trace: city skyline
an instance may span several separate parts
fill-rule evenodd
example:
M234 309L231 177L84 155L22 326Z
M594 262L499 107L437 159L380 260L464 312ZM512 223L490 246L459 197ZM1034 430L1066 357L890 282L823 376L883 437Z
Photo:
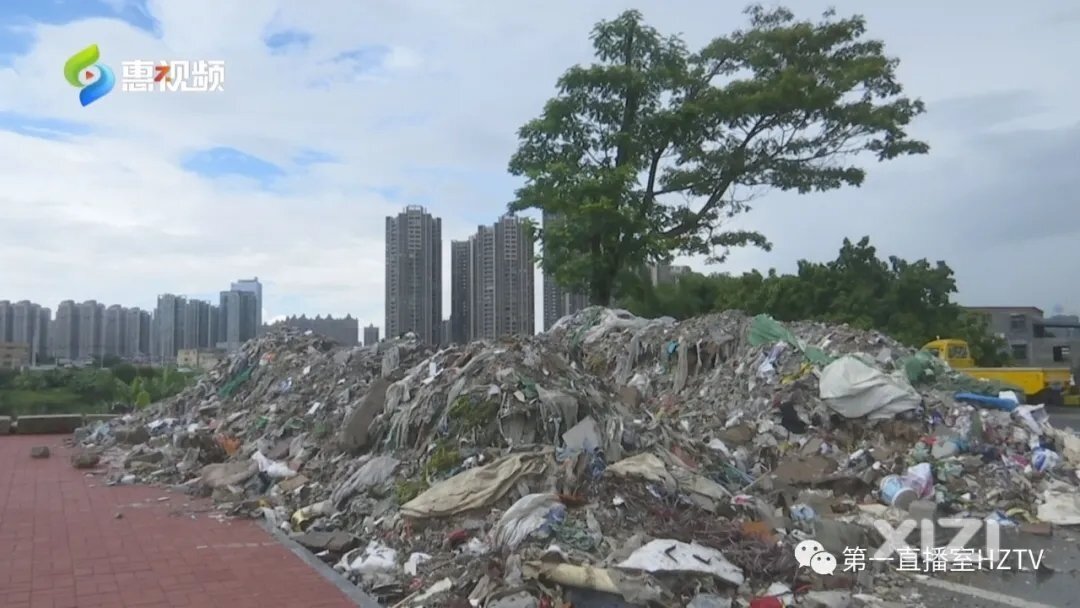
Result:
M174 363L180 350L236 350L242 343L274 325L287 325L321 333L347 345L370 344L411 331L429 343L444 344L496 339L509 334L530 335L547 330L553 321L587 306L587 297L561 289L537 265L538 244L533 241L527 218L504 212L491 224L481 224L465 240L442 241L442 220L419 205L407 205L395 216L386 216L384 317L382 327L370 322L360 334L359 318L349 313L335 320L332 313L308 318L307 313L277 316L268 323L261 322L263 285L257 277L230 282L230 289L219 293L218 305L208 300L170 293L159 294L151 311L115 304L107 306L95 300L60 302L55 319L49 319L49 309L28 301L0 301L0 342L13 341L16 318L24 319L33 306L44 312L42 334L50 337L44 350L31 335L35 355L82 361L96 356L113 355ZM652 283L667 282L689 267L666 264L649 266ZM450 247L450 263L444 272L441 255L445 244ZM441 288L449 280L449 294ZM443 297L449 299L449 306L442 306Z
M0 342L25 344L29 346L31 360L84 361L112 356L130 360L172 364L181 350L236 350L244 342L257 336L263 326L259 323L258 304L262 297L262 285L256 277L232 283L229 289L220 292L218 305L199 299L164 293L157 296L156 306L149 310L117 304L110 305L91 299L80 302L68 299L57 304L55 319L50 308L29 300L0 300Z

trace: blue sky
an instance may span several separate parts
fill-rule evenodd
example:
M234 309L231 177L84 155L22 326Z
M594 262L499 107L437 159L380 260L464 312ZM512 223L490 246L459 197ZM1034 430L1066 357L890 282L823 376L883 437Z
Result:
M5 270L2 299L32 299L51 306L68 297L150 307L158 293L215 294L237 278L258 276L266 282L264 316L347 314L382 325L384 218L407 204L421 204L443 219L445 261L451 239L461 239L501 214L519 182L505 173L519 126L538 114L564 68L590 59L588 32L596 21L634 6L663 32L681 32L692 48L745 23L738 4L662 0L528 3L398 0L394 2L147 0L8 0L0 6L0 147L19 152L0 168L0 264ZM872 166L863 188L806 197L768 194L733 227L762 229L776 245L773 251L739 250L724 267L706 268L701 259L687 261L702 270L792 269L799 258L824 259L834 256L843 237L869 235L883 253L946 260L957 270L962 302L987 305L1029 304L1080 309L1080 287L1041 264L1023 264L1017 260L1052 260L1071 247L1080 215L1072 160L1077 155L1076 77L1060 58L1075 55L1080 12L970 0L941 4L922 0L901 5L793 0L787 4L801 15L814 16L831 4L842 14L864 10L872 33L901 59L900 75L910 93L927 101L930 111L914 130L933 145L931 156ZM92 43L100 45L102 61L118 72L126 59L225 60L226 92L211 94L136 94L117 90L84 109L61 73L66 57Z

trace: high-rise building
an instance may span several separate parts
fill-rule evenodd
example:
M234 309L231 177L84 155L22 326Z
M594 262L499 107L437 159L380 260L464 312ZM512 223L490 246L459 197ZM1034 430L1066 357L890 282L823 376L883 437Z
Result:
M151 317L149 313L138 308L125 309L124 318L124 336L125 342L122 350L123 356L133 359L139 359L150 355L150 333Z
M23 300L12 304L5 302L0 302L0 310L4 317L0 322L3 327L4 340L19 344L27 344L29 356L32 361L48 355L48 325L50 318L50 310L30 301Z
M491 339L510 334L527 335L534 333L534 265L533 242L525 221L512 215L504 215L492 226L481 226L469 240L469 273L464 282L470 287L467 305L469 323L468 340ZM462 279L451 279L453 283Z
M439 345L442 321L441 219L432 217L420 206L409 206L396 217L386 217L386 240L385 325L387 338L392 338L413 331L423 342Z
M78 341L78 358L82 360L104 356L104 317L105 309L104 305L94 300L88 300L78 305L79 326Z
M496 254L495 235L492 227L480 226L476 234L469 238L470 258L468 282L469 288L469 329L468 340L492 339L496 337L495 322L496 315L495 288L495 262Z
M51 316L51 309L44 307L40 307L38 314L38 327L35 338L35 344L33 348L32 359L36 356L36 358L41 359L49 357L51 348L50 336Z
M258 304L257 295L254 291L236 290L220 292L220 317L219 326L222 335L217 346L231 351L239 349L242 344L256 337L259 328L257 324L258 314Z
M13 327L13 320L14 310L11 302L7 300L0 300L0 342L8 342L12 341Z
M73 300L65 300L59 304L51 332L52 350L52 356L58 359L73 360L79 358L80 319L79 307Z
M373 324L365 327L363 331L363 342L365 346L373 345L379 343L379 328Z
M471 314L469 306L470 292L470 241L451 241L451 304L450 327L450 339L452 343L460 344L468 342L470 338Z
M239 280L231 284L230 291L244 291L252 293L256 295L256 315L255 320L257 332L261 330L262 324L263 290L257 276L252 279Z
M218 304L211 304L209 307L209 338L207 344L207 348L214 349L223 339L222 328L223 330L222 313L219 300Z
M113 356L126 357L130 355L125 350L127 345L126 332L126 309L119 305L114 304L108 307L105 312L104 323L104 354Z
M11 326L7 340L12 342L29 345L33 344L37 326L37 314L40 307L30 301L22 300L11 305Z
M155 314L155 325L154 332L156 340L155 349L152 356L155 361L161 363L168 363L175 362L178 351L182 348L184 336L184 313L186 306L186 301L184 297L171 294L163 294L158 296Z
M192 299L186 302L184 306L184 322L182 348L198 350L214 347L216 343L211 340L216 337L217 331L214 325L217 321L216 316L210 303L205 301Z
M545 272L543 276L543 301L544 331L548 330L562 317L578 312L588 306L588 298L586 294L576 293L567 290L558 284L553 276ZM543 223L546 227L556 220L554 215L543 213Z

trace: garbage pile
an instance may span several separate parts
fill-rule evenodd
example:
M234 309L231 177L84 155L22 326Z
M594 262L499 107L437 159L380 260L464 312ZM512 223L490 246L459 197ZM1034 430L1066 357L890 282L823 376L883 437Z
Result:
M484 606L498 608L621 606L783 606L797 598L809 606L911 606L919 600L892 569L845 564L851 548L875 549L884 541L874 522L955 515L986 518L1002 526L1080 524L1077 494L1080 438L1051 427L1041 406L1020 405L1016 396L970 380L878 333L816 323L781 324L768 317L728 312L686 320L638 318L624 311L593 307L563 319L546 334L433 349L410 335L369 347L342 348L308 332L284 328L248 343L184 393L147 409L78 433L80 441L110 464L110 483L161 483L210 497L228 514L265 518L388 606ZM828 553L832 566L809 561Z

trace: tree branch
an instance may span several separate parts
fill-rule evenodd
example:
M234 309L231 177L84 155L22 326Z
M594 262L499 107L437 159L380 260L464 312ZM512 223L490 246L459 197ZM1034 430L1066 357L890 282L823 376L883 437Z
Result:
M689 218L661 234L667 238L674 238L682 236L697 229L703 218L717 206L727 191L734 182L740 173L737 169L733 171L728 165L722 173L720 183L700 209ZM748 132L742 141L729 156L733 158L741 157L752 140L767 127L767 117L759 117L755 124ZM727 173L726 177L723 173Z

